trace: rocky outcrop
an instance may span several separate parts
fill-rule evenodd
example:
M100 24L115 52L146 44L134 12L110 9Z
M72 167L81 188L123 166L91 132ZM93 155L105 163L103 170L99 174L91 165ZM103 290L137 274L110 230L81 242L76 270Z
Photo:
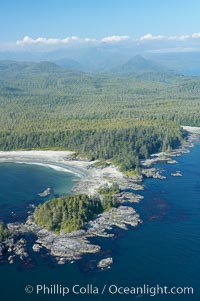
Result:
M103 269L110 268L110 267L113 263L113 259L110 257L100 260L97 266L98 268Z
M63 257L68 260L72 260L81 258L82 255L88 253L95 253L99 251L100 247L96 245L93 245L87 240L85 231L78 231L70 233L71 234L62 233L59 235L57 235L44 229L41 229L37 234L38 237L37 242L46 248L50 250L51 254L57 257Z
M26 240L22 238L18 238L18 234L16 238L12 237L6 239L2 242L0 244L0 256L2 256L7 253L11 255L8 256L8 263L11 264L13 263L15 258L20 258L18 259L23 260L28 257L28 254L26 248Z
M46 197L52 194L53 193L53 189L49 187L47 188L42 192L37 194L41 197Z
M16 256L17 254L20 258L22 260L27 257L28 257L28 254L26 248L26 240L22 238L18 240L17 240L14 245L13 248L13 250Z
M143 190L144 188L142 184L139 184L142 182L142 178L141 176L139 177L132 177L124 176L119 183L118 183L121 190L126 190L130 189L135 190Z
M189 148L194 147L193 140L194 142L197 138L195 134L190 134L185 142L176 149L172 150L168 152L161 152L156 154L152 154L149 159L143 160L141 162L142 166L146 168L148 168L157 163L164 162L171 164L175 164L178 162L172 158L177 157L190 152L188 149Z
M118 208L113 208L108 211L101 214L95 219L86 225L88 230L87 229L87 234L89 234L95 236L101 236L105 237L109 235L109 236L113 235L107 233L107 230L112 230L112 227L115 226L125 230L127 230L127 225L129 225L133 227L135 227L141 222L139 216L136 212L132 207L125 206L121 206Z
M39 252L41 250L42 246L40 244L36 243L35 243L32 248L34 250L32 251Z
M4 254L7 250L6 244L3 242L1 242L0 245L0 256L3 256Z
M142 175L143 175L147 178L151 178L162 179L166 179L166 177L162 175L161 174L159 170L155 168L145 168L147 169L142 169Z
M119 193L114 195L114 198L119 202L122 204L127 203L139 203L144 197L138 194L136 194L128 192L123 191Z
M180 171L176 171L175 173L171 173L171 176L177 177L181 177L182 175Z
M66 260L70 261L79 259L85 254L92 254L100 251L101 246L90 243L89 238L98 236L109 237L115 235L109 231L115 226L120 228L126 230L128 225L135 227L141 222L139 216L132 207L122 206L118 208L113 208L108 211L101 214L84 226L84 229L68 233L61 232L59 236L53 232L49 231L42 227L40 227L35 224L32 215L27 219L26 223L12 223L8 224L9 231L16 235L22 234L26 232L32 232L38 237L32 248L35 252L39 252L42 247L44 247L50 251L51 255L57 257L57 261L61 264ZM25 241L21 239L16 243L13 242L10 246L14 253L22 258L27 256L24 246Z

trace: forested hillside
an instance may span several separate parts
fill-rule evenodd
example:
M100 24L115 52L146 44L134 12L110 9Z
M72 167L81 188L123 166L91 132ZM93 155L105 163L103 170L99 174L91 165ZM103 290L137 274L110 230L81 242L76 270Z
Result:
M112 159L121 164L123 169L130 169L138 165L138 159L142 157L148 157L150 153L169 149L178 145L184 137L184 132L180 129L180 124L200 126L200 78L179 76L167 72L161 74L161 70L153 70L154 76L146 76L146 72L141 72L125 77L123 68L123 74L89 74L81 72L68 70L53 63L46 62L38 63L20 63L8 61L0 61L0 150L51 148L73 150L81 154L87 155L91 159L103 158Z
M86 195L81 194L79 195L65 196L51 200L39 205L36 209L34 215L35 222L40 226L45 226L48 230L52 230L58 233L61 231L69 232L80 229L84 224L94 218L98 214L102 213L102 212L118 205L117 201L114 200L111 195L106 197L102 200L94 196L92 200Z

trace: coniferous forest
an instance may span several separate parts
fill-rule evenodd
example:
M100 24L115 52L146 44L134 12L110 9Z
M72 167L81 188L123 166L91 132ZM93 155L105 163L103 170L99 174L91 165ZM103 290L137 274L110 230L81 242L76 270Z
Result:
M81 194L79 195L65 196L51 200L39 205L36 209L34 215L35 222L40 226L45 226L49 230L56 231L54 232L60 233L60 231L69 232L77 230L83 226L87 222L94 218L98 214L102 213L104 211L109 209L114 206L118 206L117 201L114 200L111 195L107 195L102 201L97 197L89 198L87 195Z
M71 71L50 62L32 63L24 62L0 61L0 150L31 149L54 149L71 150L82 156L86 156L90 159L109 159L120 165L123 171L134 168L139 164L139 158L146 158L153 152L168 150L178 145L184 139L185 134L180 125L200 126L200 79L196 77L188 77L169 72L149 71L145 72L125 73L116 72L104 73L86 73L78 71Z

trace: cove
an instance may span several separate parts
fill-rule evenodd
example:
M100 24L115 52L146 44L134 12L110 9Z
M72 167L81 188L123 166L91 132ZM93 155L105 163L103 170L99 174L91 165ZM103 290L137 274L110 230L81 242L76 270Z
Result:
M144 222L137 228L127 231L116 240L104 240L104 251L106 255L112 255L114 263L111 269L101 272L97 272L89 269L98 255L92 256L86 256L78 262L61 266L55 265L47 254L38 258L37 254L33 254L35 265L34 269L23 269L17 262L13 265L1 264L0 268L1 280L0 288L2 300L13 300L17 294L19 300L63 300L63 296L37 296L34 292L28 296L24 289L27 284L34 286L40 284L52 285L57 284L72 287L76 285L85 286L90 283L101 288L104 284L116 285L121 287L130 286L156 285L177 286L193 286L195 295L178 295L168 296L160 295L153 297L142 294L138 296L104 294L103 300L143 300L148 301L153 299L157 300L194 301L199 300L199 293L200 245L199 235L200 231L200 170L200 141L195 141L195 147L190 149L190 153L176 158L178 162L175 166L163 163L156 166L165 170L163 174L167 177L166 180L152 179L145 180L145 188L143 192L144 200L135 206ZM76 295L70 294L65 298L71 301L82 300L102 300L102 295ZM30 202L44 187L40 187L40 179L32 195L27 192L27 200L24 195L24 201ZM5 183L10 176L7 169L8 174L0 173L1 183ZM7 200L11 203L16 201L16 190L10 189L14 195ZM31 172L25 175L21 190L25 192L24 188ZM183 176L178 178L170 175L179 169ZM61 180L60 188L65 189L65 184ZM43 171L49 173L55 172L51 169ZM46 181L44 174L41 178ZM38 168L45 168L36 166L38 175ZM32 165L27 168L36 168ZM31 188L34 183L31 179ZM69 190L73 185L71 182Z

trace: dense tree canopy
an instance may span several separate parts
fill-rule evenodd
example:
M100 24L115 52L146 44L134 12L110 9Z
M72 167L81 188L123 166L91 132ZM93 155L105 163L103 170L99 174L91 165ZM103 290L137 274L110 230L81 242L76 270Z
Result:
M49 230L54 231L58 233L61 231L69 232L80 229L84 224L94 218L98 214L104 211L109 209L113 206L117 206L117 202L110 196L107 195L104 199L100 200L101 199L97 197L89 198L87 195L81 194L79 195L65 196L48 201L38 206L35 211L34 217L37 224L41 226L45 226Z
M86 155L91 159L111 159L121 165L124 170L138 166L139 158L146 157L151 153L172 148L178 145L184 137L184 132L180 129L181 124L200 126L200 78L163 74L159 73L153 76L131 75L126 76L118 74L89 74L76 71L70 71L48 62L38 64L31 63L0 62L0 150L27 149L63 149L74 150L80 154Z

